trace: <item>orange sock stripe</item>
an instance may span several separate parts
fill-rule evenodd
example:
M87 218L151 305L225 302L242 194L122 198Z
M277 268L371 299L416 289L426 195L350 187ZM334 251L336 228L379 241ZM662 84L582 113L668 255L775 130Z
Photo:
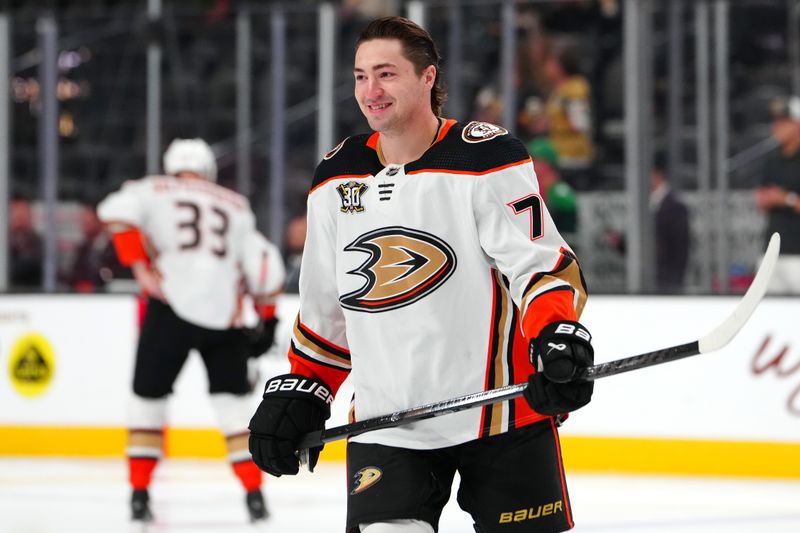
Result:
M146 458L134 458L128 458L129 472L129 480L132 487L137 490L149 488L153 472L158 462L156 459Z
M252 460L246 460L231 464L235 474L240 480L246 491L249 492L260 488L262 483L262 473Z

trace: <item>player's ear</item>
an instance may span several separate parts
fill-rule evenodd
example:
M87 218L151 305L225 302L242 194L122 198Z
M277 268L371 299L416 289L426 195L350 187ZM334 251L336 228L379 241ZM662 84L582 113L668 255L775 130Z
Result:
M425 84L426 88L432 89L434 85L436 79L437 71L436 67L434 65L430 65L424 69L422 75L423 80Z

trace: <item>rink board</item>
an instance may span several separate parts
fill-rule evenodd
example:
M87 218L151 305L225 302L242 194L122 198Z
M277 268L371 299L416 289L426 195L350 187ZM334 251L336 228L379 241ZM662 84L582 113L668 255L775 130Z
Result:
M572 415L561 430L566 468L578 471L642 472L800 478L800 330L796 327L799 299L767 298L737 338L721 351L597 381L593 403ZM136 301L130 296L5 296L0 297L0 356L4 370L0 383L0 455L41 456L120 456L124 453L126 408L129 395L137 330ZM591 298L582 320L593 333L598 363L700 338L728 315L738 301L738 297L630 297L600 296ZM170 404L166 454L172 457L224 457L224 446L206 393L207 383L200 359L194 354L178 379ZM271 356L261 359L261 376L285 371L289 330L296 312L296 298L287 296L279 304L281 320L278 345ZM344 424L351 391L347 381L338 396L329 425ZM345 452L341 442L326 446L323 459L342 460ZM252 396L253 409L259 396Z

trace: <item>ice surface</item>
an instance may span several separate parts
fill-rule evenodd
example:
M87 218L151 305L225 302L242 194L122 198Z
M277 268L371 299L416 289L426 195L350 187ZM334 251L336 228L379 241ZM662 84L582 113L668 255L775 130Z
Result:
M683 533L749 533L760 528L775 533L800 532L800 480L786 481L570 474L568 478L577 532L662 533L676 531ZM152 508L157 521L145 529L149 533L233 533L263 531L273 533L343 533L345 516L345 475L343 463L321 463L313 474L267 479L264 488L272 517L258 528L248 524L242 489L225 461L165 460L157 469L151 489ZM0 458L0 533L110 533L136 531L129 522L127 471L123 459L24 459ZM439 533L473 533L469 517L458 508L453 498L444 510Z

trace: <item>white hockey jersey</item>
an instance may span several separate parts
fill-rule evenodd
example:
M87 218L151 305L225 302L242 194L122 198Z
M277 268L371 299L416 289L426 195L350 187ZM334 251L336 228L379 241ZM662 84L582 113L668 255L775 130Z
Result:
M137 227L146 239L150 258L154 267L162 275L162 290L168 302L178 316L194 324L212 329L225 329L236 325L242 293L258 296L274 294L282 289L285 276L283 261L277 248L256 230L254 216L246 197L207 180L166 176L148 176L138 180L126 181L120 190L109 195L98 207L98 217L113 229L116 225Z
M361 420L432 402L525 381L532 371L526 340L548 322L579 316L586 294L577 261L555 227L541 199L531 159L522 144L500 127L483 123L459 123L446 121L432 147L418 160L405 165L381 164L377 150L379 133L348 138L325 157L318 167L308 199L308 233L300 277L300 308L289 353L293 371L316 375L336 389L351 370L354 390L354 418ZM355 436L352 440L419 449L444 447L496 434L543 419L521 399ZM534 324L541 321L534 332L523 332L523 324ZM540 317L523 320L526 312Z

